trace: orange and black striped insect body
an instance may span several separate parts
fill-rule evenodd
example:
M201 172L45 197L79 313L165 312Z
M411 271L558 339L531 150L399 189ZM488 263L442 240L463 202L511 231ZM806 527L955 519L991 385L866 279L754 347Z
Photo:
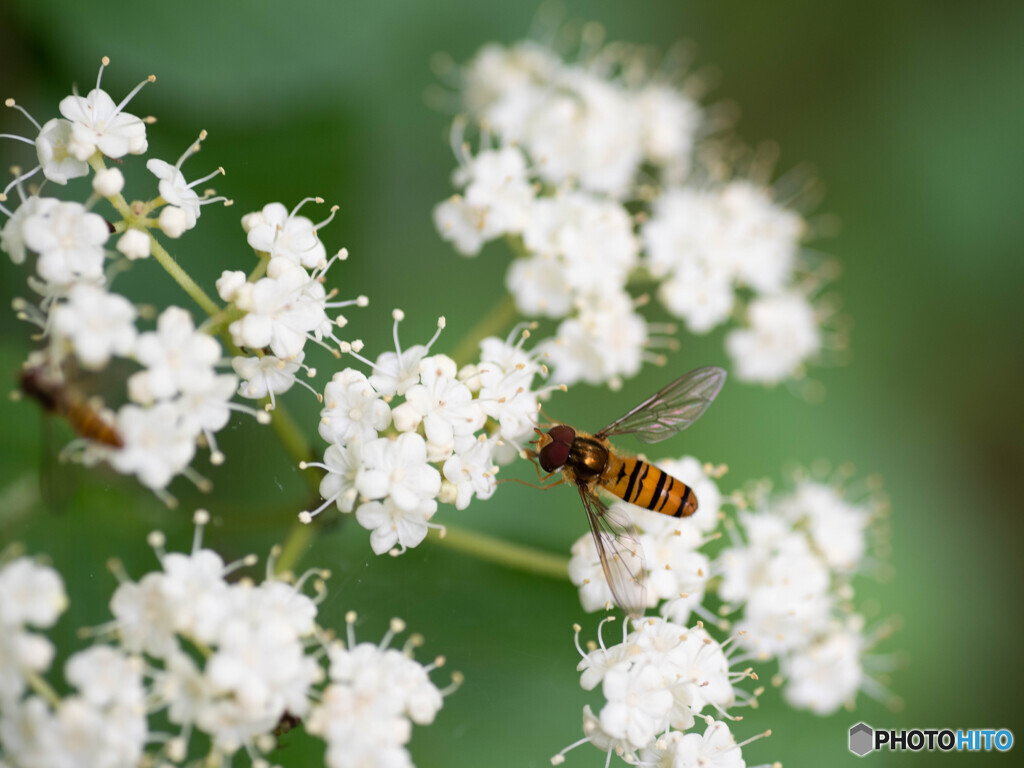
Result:
M40 365L22 369L19 379L21 391L38 402L45 410L65 418L77 435L85 439L111 447L120 448L124 446L123 438L112 425L85 399L45 365Z
M571 481L597 485L627 502L657 512L677 517L688 517L697 511L697 498L689 486L653 465L641 459L617 455L609 441L581 433L566 425L557 425L539 440L539 463L545 471L552 472L558 469L572 473Z
M726 371L716 367L706 367L692 371L676 380L592 436L565 424L556 424L546 432L537 431L536 449L530 455L546 473L562 472L563 481L576 485L583 502L602 567L616 602L629 613L639 616L646 607L645 573L643 552L633 532L633 525L615 509L606 507L594 490L599 487L631 504L674 517L689 517L698 510L698 499L688 485L644 460L618 455L607 437L632 433L645 442L653 443L667 438L686 428L699 418L718 394L726 378Z

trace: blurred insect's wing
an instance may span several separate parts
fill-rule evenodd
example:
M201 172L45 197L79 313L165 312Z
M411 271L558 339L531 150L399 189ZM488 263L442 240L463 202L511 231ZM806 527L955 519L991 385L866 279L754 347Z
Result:
M726 371L717 367L703 367L690 372L677 379L596 434L597 438L602 439L613 435L634 434L642 441L652 443L663 440L688 427L699 418L718 394L725 382Z
M617 509L609 509L586 485L577 484L587 515L589 524L604 573L616 603L629 615L635 617L642 616L647 609L646 588L646 566L642 548L636 537L631 522Z

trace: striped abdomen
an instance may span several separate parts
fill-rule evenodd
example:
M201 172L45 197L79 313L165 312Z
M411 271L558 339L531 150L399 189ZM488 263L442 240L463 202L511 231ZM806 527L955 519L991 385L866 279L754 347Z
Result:
M599 481L602 487L625 501L660 513L678 517L687 517L696 512L698 505L696 497L689 486L653 465L639 459L618 457L610 453L608 464Z

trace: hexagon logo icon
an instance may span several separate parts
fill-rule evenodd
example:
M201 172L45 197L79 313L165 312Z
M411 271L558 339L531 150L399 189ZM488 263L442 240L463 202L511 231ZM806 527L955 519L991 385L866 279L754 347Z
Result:
M860 722L849 729L849 750L855 754L862 757L873 750L873 729L867 724Z

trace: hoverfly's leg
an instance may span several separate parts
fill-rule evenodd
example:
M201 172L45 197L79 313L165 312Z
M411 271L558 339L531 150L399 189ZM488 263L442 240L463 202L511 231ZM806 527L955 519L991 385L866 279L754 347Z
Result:
M556 482L546 485L536 485L517 478L503 478L497 481L498 483L511 482L515 482L524 485L528 487L545 491L556 487L568 481L563 477ZM542 482L551 476L552 472L544 477L539 479Z

